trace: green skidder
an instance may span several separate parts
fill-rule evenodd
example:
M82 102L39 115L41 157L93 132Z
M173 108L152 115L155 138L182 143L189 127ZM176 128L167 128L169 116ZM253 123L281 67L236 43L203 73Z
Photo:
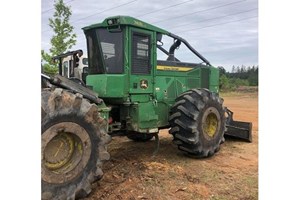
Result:
M60 61L59 74L53 77L42 75L43 86L42 93L42 199L72 199L87 196L91 190L91 184L102 177L103 173L101 169L103 161L108 160L107 145L112 136L125 136L134 141L146 142L155 137L157 144L156 153L159 145L158 134L160 129L169 128L169 132L173 135L173 141L183 153L191 157L202 158L214 155L219 149L224 140L225 133L251 142L251 123L233 121L233 113L223 105L223 99L218 95L219 89L219 70L214 67L184 39L172 33L134 18L126 16L107 17L103 22L82 28L87 39L88 59L88 67L83 69L82 80L75 81L70 77L63 76L62 71L63 65ZM197 61L189 61L190 55L194 56ZM71 66L69 70L74 71Z

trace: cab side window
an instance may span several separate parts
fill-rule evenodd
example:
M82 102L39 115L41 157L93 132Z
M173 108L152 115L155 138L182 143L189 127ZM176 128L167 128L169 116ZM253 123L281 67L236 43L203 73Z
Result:
M132 39L132 66L131 73L134 74L151 74L150 57L151 54L150 49L151 48L150 41L150 35L139 33L133 32Z

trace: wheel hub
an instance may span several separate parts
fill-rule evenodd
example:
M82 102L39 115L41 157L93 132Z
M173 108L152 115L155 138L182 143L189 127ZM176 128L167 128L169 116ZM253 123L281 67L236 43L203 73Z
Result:
M220 119L221 121L220 115L217 109L213 107L209 107L204 113L202 119L202 129L206 138L210 140L210 139L214 138L219 131L220 129Z
M215 114L211 113L207 116L204 128L204 130L207 134L208 136L213 137L216 133L217 128L218 124L217 118Z
M72 155L74 151L74 137L71 136L71 134L65 133L63 132L54 137L47 145L44 152L45 164L46 167L51 170L56 170L60 168L64 165L70 160Z
M91 141L86 130L79 125L75 123L71 122L63 122L54 125L47 129L42 135L42 179L49 183L63 183L76 177L83 171L90 157L91 153Z

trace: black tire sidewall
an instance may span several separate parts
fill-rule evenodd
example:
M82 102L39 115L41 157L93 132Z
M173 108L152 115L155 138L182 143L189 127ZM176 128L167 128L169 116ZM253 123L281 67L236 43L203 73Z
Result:
M93 170L97 164L98 150L99 137L95 134L97 131L92 124L89 123L85 121L85 119L81 116L76 115L76 113L70 113L72 114L65 115L61 115L59 114L54 117L49 118L47 115L42 121L42 134L49 128L54 125L59 123L66 122L72 122L77 124L84 128L87 133L88 133L91 143L91 153L87 163L85 167L80 173L78 176L69 181L65 183L60 184L54 183L56 184L49 183L42 180L42 187L46 187L48 188L50 187L52 191L66 187L68 187L70 183L73 185L80 182L84 179L88 177L85 177Z
M220 144L221 141L224 136L225 119L224 118L224 110L221 104L220 104L216 101L210 98L209 98L205 105L201 110L196 121L198 125L197 124L197 128L199 136L199 142L201 142L204 149L208 149ZM202 127L202 120L204 116L204 114L207 110L208 109L212 107L214 108L218 111L220 118L220 119L218 122L220 127L216 134L211 139L207 139L207 137L205 137L205 133Z

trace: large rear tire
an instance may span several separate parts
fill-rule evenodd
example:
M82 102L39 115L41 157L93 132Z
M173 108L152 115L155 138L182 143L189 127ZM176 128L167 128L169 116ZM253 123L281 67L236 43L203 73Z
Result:
M107 143L111 140L110 136L105 132L106 121L99 116L97 106L90 103L79 94L74 94L60 88L54 90L46 89L42 91L42 145L41 149L42 157L41 163L42 173L42 199L72 199L86 197L91 191L91 184L102 177L103 173L101 168L104 160L108 160L110 156L106 147Z
M168 132L173 135L173 142L179 146L177 148L189 154L188 155L198 158L208 157L214 155L220 148L220 144L224 142L225 122L225 111L222 105L223 101L216 93L213 93L205 89L192 89L180 95L171 109L169 120L171 128Z

